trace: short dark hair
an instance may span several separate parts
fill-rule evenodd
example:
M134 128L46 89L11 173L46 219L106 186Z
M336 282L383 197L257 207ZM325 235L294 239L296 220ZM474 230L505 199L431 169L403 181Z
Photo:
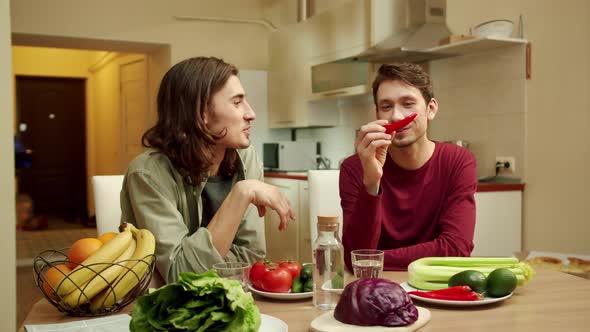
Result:
M431 79L429 76L419 65L411 63L399 63L395 64L384 64L380 66L377 75L374 80L372 85L374 102L377 106L377 92L381 84L386 81L400 80L419 89L424 99L427 104L434 97Z
M157 107L158 119L156 125L145 132L142 137L142 146L154 148L168 157L175 167L181 170L187 182L195 185L201 182L212 164L213 148L217 140L225 135L225 130L220 133L214 133L208 130L204 121L204 113L211 104L213 96L222 89L230 77L238 74L238 69L234 66L214 57L193 57L185 60L173 66L164 76L160 84L157 99ZM233 175L237 152L233 149L227 149L225 158L220 167L220 175Z

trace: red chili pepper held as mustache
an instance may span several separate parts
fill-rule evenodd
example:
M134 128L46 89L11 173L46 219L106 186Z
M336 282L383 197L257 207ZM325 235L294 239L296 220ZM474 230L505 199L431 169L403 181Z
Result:
M413 113L403 119L393 123L389 124L383 125L385 128L385 133L389 134L393 132L403 128L411 122L417 117L417 113Z

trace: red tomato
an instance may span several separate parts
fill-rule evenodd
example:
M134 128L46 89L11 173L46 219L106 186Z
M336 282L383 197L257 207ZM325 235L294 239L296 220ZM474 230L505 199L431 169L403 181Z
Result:
M273 263L267 260L263 260L265 261L261 261L254 263L251 269L249 277L252 284L255 289L263 290L262 283L262 277L272 268L277 266Z
M286 260L288 261L282 261L279 263L279 267L286 268L290 273L292 277L293 278L294 278L300 274L302 267L302 266L299 262L291 260Z
M290 273L287 269L281 267L277 267L265 273L262 279L262 286L264 291L275 293L288 293L291 287L293 279Z

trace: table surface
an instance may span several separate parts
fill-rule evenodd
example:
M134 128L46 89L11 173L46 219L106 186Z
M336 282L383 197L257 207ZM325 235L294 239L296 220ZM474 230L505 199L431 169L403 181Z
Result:
M538 268L533 280L522 287L518 287L512 297L499 303L470 307L460 307L437 306L416 302L417 305L428 308L431 312L433 318L419 331L590 331L590 280L560 272ZM256 303L262 313L279 318L288 324L290 332L308 331L311 321L324 312L313 307L311 299L292 301L272 300L255 296ZM61 323L82 319L67 316L57 310L43 298L34 305L25 320L24 324L38 324ZM407 272L384 272L383 277L400 283L407 279ZM128 313L133 306L129 305L122 311ZM19 331L25 331L22 326Z

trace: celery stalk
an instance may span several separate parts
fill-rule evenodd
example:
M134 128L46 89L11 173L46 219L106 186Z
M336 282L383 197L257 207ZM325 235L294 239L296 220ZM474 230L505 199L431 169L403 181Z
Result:
M415 288L426 290L434 290L448 288L448 281L453 275L466 270L476 270L481 272L487 276L494 270L498 268L506 268L512 271L516 276L520 286L533 277L534 271L527 263L521 262L516 257L425 257L412 262L408 267L408 283Z

